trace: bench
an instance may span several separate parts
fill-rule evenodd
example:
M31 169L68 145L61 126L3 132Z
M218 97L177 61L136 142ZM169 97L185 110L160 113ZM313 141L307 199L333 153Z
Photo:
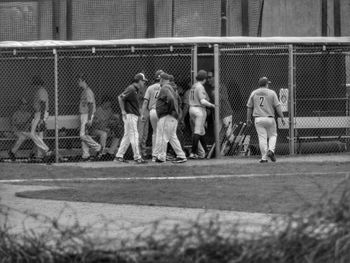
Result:
M294 120L295 136L296 140L321 139L333 139L350 138L350 116L318 116L316 117L295 117ZM332 129L341 129L341 133L336 135L300 135L301 131L309 130L313 130L315 129L323 130ZM279 129L289 129L289 124L287 121L285 126L282 125L280 117L278 120L278 125ZM288 137L286 138L289 140L291 139Z
M66 130L66 135L59 134L59 139L68 139L66 140L75 139L80 139L79 135L80 125L80 115L62 115L57 117L57 122L58 130L65 128ZM9 145L15 141L16 137L11 130L11 121L9 117L0 117L0 142L4 142L1 144L6 144L5 147L1 147L1 149L8 149ZM47 125L47 130L44 135L44 140L54 141L56 139L55 134L55 116L49 116L46 123Z

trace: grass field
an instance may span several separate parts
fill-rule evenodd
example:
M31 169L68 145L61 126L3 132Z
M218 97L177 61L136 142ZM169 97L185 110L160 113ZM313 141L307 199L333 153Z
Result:
M21 197L47 199L120 204L134 204L199 208L269 213L287 213L305 204L314 203L329 192L336 198L341 189L340 182L346 177L350 167L349 162L303 162L283 161L275 163L259 164L254 161L218 162L212 161L188 162L184 165L168 165L150 164L139 166L131 165L95 168L85 168L70 166L53 166L26 164L12 164L4 163L0 164L0 180L19 179L29 180L21 183L47 185L63 188L52 190L22 192L16 194ZM54 179L46 182L32 181L34 179ZM91 178L106 179L102 181L85 180ZM340 187L335 191L335 187Z

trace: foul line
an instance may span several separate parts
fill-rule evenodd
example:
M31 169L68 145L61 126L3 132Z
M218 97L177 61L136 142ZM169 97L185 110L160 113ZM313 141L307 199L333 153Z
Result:
M143 181L151 180L186 180L209 179L232 178L264 177L279 176L301 176L330 175L344 175L350 178L350 172L312 172L310 173L288 173L266 174L234 174L212 175L207 175L185 176L172 176L170 177L166 176L162 176L156 177L155 176L149 177L109 177L87 178L44 178L22 179L8 179L0 180L0 183L12 183L35 182L78 182L85 181L83 182L94 181L124 181L145 180Z

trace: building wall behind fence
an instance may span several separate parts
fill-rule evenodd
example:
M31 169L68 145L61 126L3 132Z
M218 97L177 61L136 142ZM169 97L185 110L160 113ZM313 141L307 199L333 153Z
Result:
M245 6L241 0L194 0L190 1L180 0L54 0L10 1L0 2L0 41L15 41L55 39L68 40L99 39L117 39L163 37L219 36L322 36L322 0L253 0L247 1ZM340 6L339 15L339 27L341 36L350 36L350 23L348 18L350 14L350 2L346 0L339 0ZM335 36L335 24L338 20L334 19L334 0L327 0L326 36Z

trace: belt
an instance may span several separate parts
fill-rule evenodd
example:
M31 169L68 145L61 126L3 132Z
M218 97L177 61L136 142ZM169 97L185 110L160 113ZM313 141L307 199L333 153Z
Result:
M255 116L255 118L265 118L263 117L270 118L274 118L274 116Z

